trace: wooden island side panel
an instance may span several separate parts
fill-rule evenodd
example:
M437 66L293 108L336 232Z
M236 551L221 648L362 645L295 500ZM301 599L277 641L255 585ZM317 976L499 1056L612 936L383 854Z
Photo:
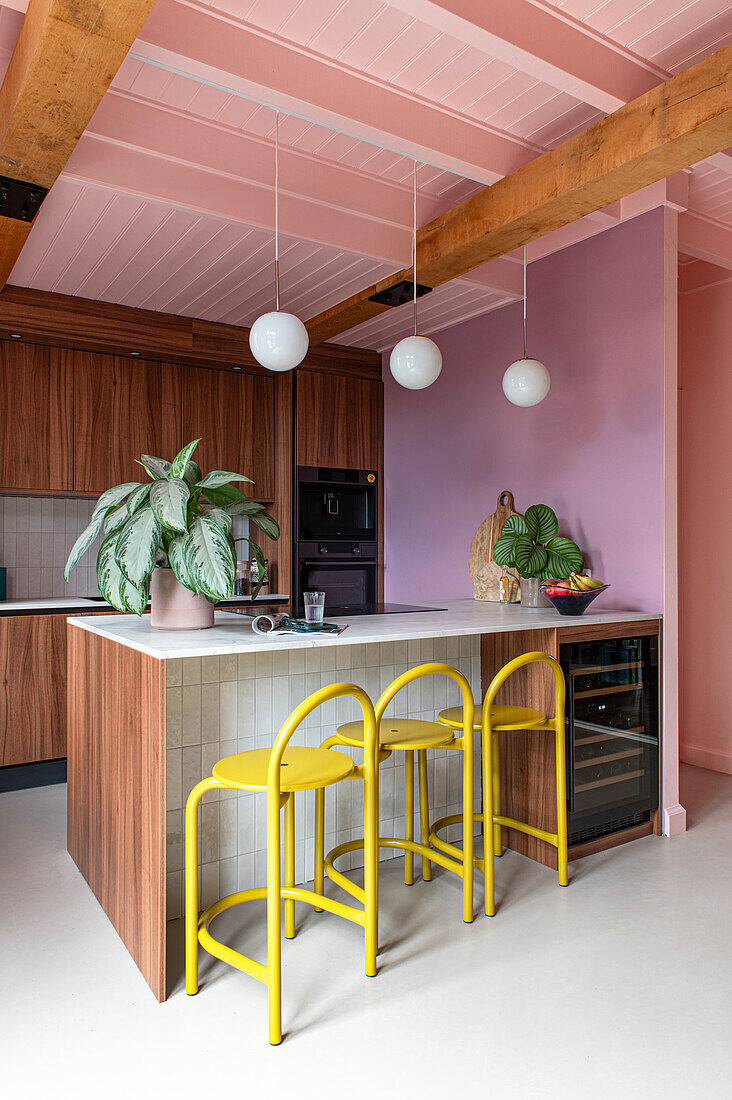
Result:
M518 821L524 821L550 832L556 832L556 781L554 767L554 731L514 731L499 734L501 801L501 813ZM482 636L481 659L484 696L497 672L512 659L524 653L539 651L558 658L557 630L539 630L504 632ZM546 665L534 664L520 669L503 685L497 697L497 703L526 706L554 715L554 678ZM513 829L503 828L503 845L553 868L557 867L557 849L545 842Z
M71 625L68 629L68 850L159 1001L166 998L165 784L165 663Z

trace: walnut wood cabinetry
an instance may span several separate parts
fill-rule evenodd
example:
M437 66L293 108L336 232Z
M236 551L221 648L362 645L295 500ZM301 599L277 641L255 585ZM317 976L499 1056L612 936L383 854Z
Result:
M275 499L275 381L274 377L238 372L183 368L182 426L184 443L196 438L202 439L194 456L203 470L222 469L244 474L253 479L253 486L241 485L247 494L259 500L270 501Z
M73 398L73 355L71 351L21 343L11 340L0 340L0 409L2 413L3 429L0 435L0 489L53 491L66 492L73 488L72 452Z
M171 459L181 446L181 390L180 369L177 365L80 351L74 354L74 491L100 493L111 486L128 481L145 480L145 475L135 460L144 453Z
M297 372L297 464L301 466L328 466L356 469L380 469L383 440L383 385L380 378L368 378L309 370Z
M2 679L2 692L0 696L0 765L7 766L60 758L66 756L66 617L62 615L28 615L0 617L0 675Z

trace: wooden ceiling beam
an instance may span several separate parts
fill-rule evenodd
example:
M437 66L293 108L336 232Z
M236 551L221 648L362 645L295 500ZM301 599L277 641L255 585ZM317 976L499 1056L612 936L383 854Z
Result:
M0 91L0 175L48 189L55 182L153 6L155 0L31 0ZM0 287L4 285L30 231L31 223L0 216Z
M732 46L727 46L643 95L429 223L417 232L417 282L433 288L549 233L730 146L732 139ZM372 295L412 275L409 267L307 321L312 345L344 332L388 309L368 300Z

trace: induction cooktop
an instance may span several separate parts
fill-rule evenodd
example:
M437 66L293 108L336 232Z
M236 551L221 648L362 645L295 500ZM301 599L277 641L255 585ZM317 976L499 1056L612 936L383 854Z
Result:
M433 612L448 610L443 607L427 606L393 603L377 603L360 607L326 607L326 614L334 616L377 615L387 614Z

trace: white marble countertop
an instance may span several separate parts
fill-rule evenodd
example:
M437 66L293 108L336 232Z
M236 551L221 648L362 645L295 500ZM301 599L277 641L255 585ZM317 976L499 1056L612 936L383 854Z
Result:
M149 619L132 616L104 616L68 619L70 624L161 660L189 657L316 647L337 646L494 633L527 629L541 629L590 624L647 621L661 618L661 614L589 608L583 617L562 617L552 608L524 608L516 604L507 606L464 599L443 601L444 611L389 614L336 619L340 623L348 623L348 627L341 635L256 635L247 618L233 613L216 612L214 628L195 631L164 631L152 628Z
M29 612L48 613L104 611L109 605L100 599L77 596L66 596L34 599L11 599L0 602L0 614L5 616ZM266 606L289 603L290 595L274 593L256 597L254 602ZM238 605L250 603L249 597L233 597L232 601Z

